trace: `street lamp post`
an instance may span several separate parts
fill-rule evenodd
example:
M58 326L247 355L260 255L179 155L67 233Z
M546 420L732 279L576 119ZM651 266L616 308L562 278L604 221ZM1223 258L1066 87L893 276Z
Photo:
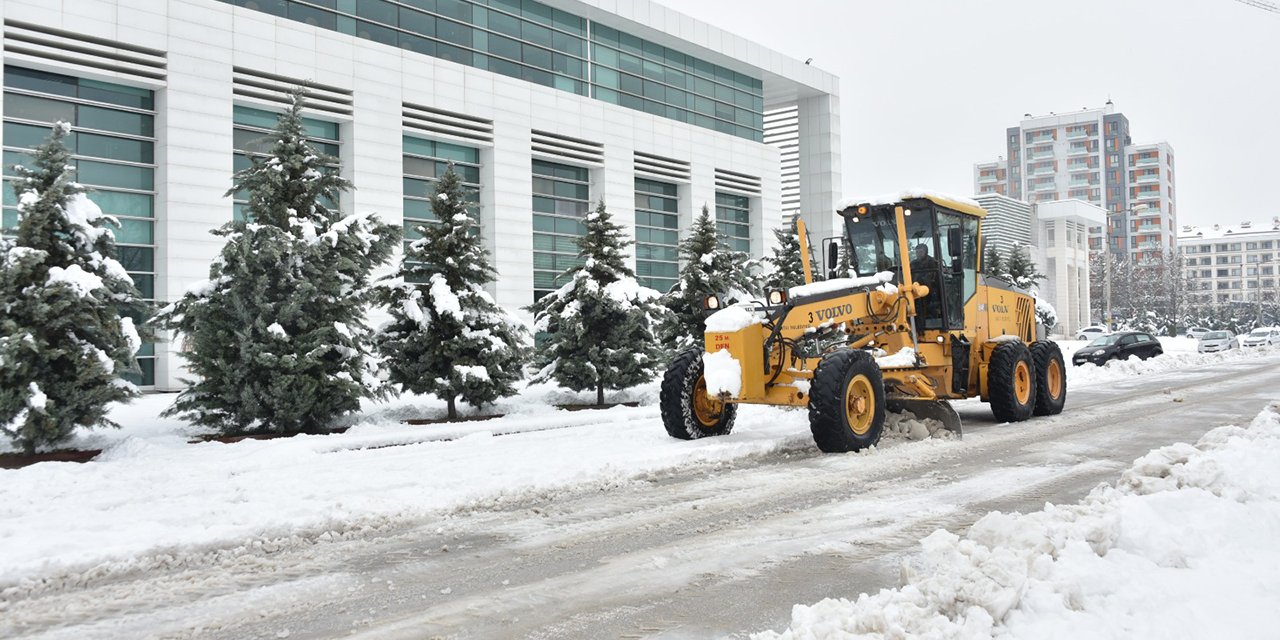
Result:
M1263 265L1271 262L1270 257L1264 257L1257 262L1256 285L1257 307L1257 327L1263 326L1263 300L1262 281Z

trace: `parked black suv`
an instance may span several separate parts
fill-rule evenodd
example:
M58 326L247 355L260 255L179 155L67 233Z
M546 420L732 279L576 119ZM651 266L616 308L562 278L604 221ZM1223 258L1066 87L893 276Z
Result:
M1073 364L1078 365L1085 363L1090 363L1101 366L1111 359L1126 359L1132 355L1143 359L1160 355L1164 352L1158 340L1149 333L1139 332L1119 332L1098 337L1080 349L1073 355Z

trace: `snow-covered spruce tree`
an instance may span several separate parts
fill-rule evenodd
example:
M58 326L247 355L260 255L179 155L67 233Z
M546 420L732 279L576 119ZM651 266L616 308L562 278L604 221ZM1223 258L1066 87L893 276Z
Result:
M210 280L190 288L182 298L159 313L157 326L178 332L190 370L196 376L165 415L178 415L226 434L317 431L326 428L335 418L358 409L360 398L380 396L382 385L373 374L364 315L370 296L370 270L387 260L399 238L399 230L369 214L342 215L326 206L352 185L331 168L338 160L318 153L305 141L301 114L305 95L300 88L293 93L289 110L279 118L267 158L253 158L251 166L235 174L229 195L242 190L248 195L247 221L232 221L214 232L228 241L210 268Z
M772 256L768 256L763 259L770 269L765 282L766 287L770 289L786 289L804 284L803 268L800 244L795 223L774 229L773 233L778 242L772 251Z
M496 277L480 238L472 233L473 225L459 178L451 165L437 183L431 208L438 222L421 226L422 237L409 245L398 273L379 282L378 302L388 307L393 319L377 331L374 342L390 375L390 381L413 393L431 393L447 402L449 419L457 418L457 399L477 407L516 393L513 384L522 377L521 369L527 357L529 336L520 320L501 309L482 287Z
M119 226L86 197L84 189L72 181L70 155L63 141L71 126L58 122L49 140L36 149L33 168L15 167L19 180L11 184L18 199L19 221L16 240L0 242L0 430L28 454L65 440L76 427L118 426L105 418L108 403L130 400L139 394L133 385L119 378L121 371L137 371L135 356L141 342L131 317L144 315L146 307L127 273L117 260L113 234L107 226Z
M1045 275L1039 272L1034 262L1031 258L1027 247L1019 243L1015 243L1012 247L1005 268L1011 283L1018 287L1029 290L1036 288L1038 282L1045 279Z
M985 275L1003 278L1006 275L1004 262L995 245L991 245L987 247L983 260L982 273Z
M671 311L672 317L663 329L664 344L678 350L701 342L704 332L704 299L713 294L721 296L726 303L752 298L751 274L747 270L748 254L732 250L718 231L705 204L688 234L679 244L679 254L682 264L677 282L662 299L662 303Z
M603 404L605 389L622 389L652 380L663 365L663 352L658 343L657 330L667 313L658 302L659 292L639 285L624 258L623 249L632 242L623 238L621 229L601 202L585 219L586 234L578 239L579 255L585 263L568 271L570 281L531 306L537 330L546 334L546 341L538 350L539 372L532 378L536 382L552 380L574 391L596 390L598 404Z

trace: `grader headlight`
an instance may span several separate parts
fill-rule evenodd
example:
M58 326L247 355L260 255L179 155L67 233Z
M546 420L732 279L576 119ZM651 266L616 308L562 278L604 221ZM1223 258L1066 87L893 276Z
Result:
M788 296L786 290L776 289L768 291L767 296L768 303L775 306L784 304L788 301Z
M711 311L719 310L722 306L721 302L717 295L711 294L704 299L704 309Z

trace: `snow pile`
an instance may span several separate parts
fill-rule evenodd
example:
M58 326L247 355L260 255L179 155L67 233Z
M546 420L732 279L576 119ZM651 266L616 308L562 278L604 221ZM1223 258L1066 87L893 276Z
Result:
M735 332L750 326L763 323L765 318L763 313L756 311L750 304L738 304L721 309L705 319L705 332L719 332L728 333Z
M1041 511L1024 515L993 512L975 523L963 538L941 529L921 540L922 554L903 568L904 586L848 601L828 599L812 606L796 605L787 631L756 634L756 640L815 638L1047 638L1210 638L1274 637L1275 605L1280 599L1280 556L1274 542L1280 535L1280 477L1273 471L1280 463L1280 403L1262 412L1248 428L1229 426L1211 430L1194 446L1179 444L1158 449L1137 460L1114 487L1102 485L1076 506L1047 506ZM1213 616L1196 616L1186 608L1193 601L1196 611L1213 611Z
M916 352L914 348L908 347L904 347L895 354L876 357L876 363L881 369L890 368L914 367L916 364ZM883 353L882 350L877 352Z
M718 396L723 393L736 398L741 392L742 373L740 363L732 356L728 350L721 349L713 353L704 354L703 358L704 366L704 375L709 395Z
M793 287L789 290L790 297L795 298L851 289L875 286L891 281L895 275L891 272L885 271L869 276L854 278L835 278L819 282Z
M914 441L923 440L929 438L952 439L956 437L954 433L946 428L941 421L930 418L920 418L910 411L904 411L900 413L887 412L882 435L887 438L899 437Z

